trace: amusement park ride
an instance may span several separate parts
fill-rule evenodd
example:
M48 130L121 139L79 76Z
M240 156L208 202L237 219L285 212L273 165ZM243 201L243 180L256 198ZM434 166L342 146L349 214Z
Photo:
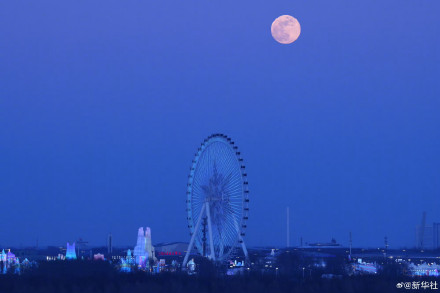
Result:
M213 134L202 142L192 162L187 187L187 218L191 239L183 263L184 268L194 246L201 255L214 260L225 260L239 243L247 259L248 255L244 240L245 232L249 211L249 193L246 169L240 152L234 142L224 134Z

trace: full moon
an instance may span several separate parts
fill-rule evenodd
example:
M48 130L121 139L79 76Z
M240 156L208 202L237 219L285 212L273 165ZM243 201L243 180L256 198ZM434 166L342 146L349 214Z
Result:
M271 33L274 39L278 42L282 44L288 44L292 43L297 40L300 34L301 30L300 24L297 19L289 15L282 15L275 19L271 27Z

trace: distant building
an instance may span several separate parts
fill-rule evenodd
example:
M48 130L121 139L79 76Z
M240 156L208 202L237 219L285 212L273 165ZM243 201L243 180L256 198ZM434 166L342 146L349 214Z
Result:
M145 230L145 234L143 227L139 227L138 232L137 243L134 249L134 253L133 254L135 258L136 264L140 265L140 266L144 267L148 266L148 261L151 260L157 261L155 254L155 250L152 245L151 234L151 229L147 226Z
M375 263L368 263L360 261L357 263L353 264L354 273L357 274L377 274L378 269L378 265Z
M433 223L433 248L436 249L440 249L440 223Z
M145 263L148 258L148 253L146 249L146 241L143 227L140 227L138 230L137 243L134 249L134 250L133 254L135 258L136 264L140 265L144 264L145 266Z
M75 250L75 241L71 246L68 242L67 245L66 256L65 258L69 260L73 259L77 259L76 253Z
M174 242L170 243L165 243L157 244L155 247L155 252L156 252L158 256L181 256L185 254L188 247L188 243L186 242Z
M419 226L416 228L417 248L420 249L430 250L435 249L439 249L440 247L440 223L433 223L432 226Z
M94 254L93 258L96 262L96 260L100 260L104 261L105 259L103 254L97 253L98 254Z
M14 262L16 258L15 254L13 253L9 250L7 254L7 261L10 263Z
M417 265L413 263L410 263L408 267L410 275L415 276L433 276L437 277L439 276L440 266L435 263L428 264L426 263L419 264Z
M92 259L93 255L92 249L88 246L88 241L86 241L81 238L80 238L75 242L76 250L76 257L79 259L83 259L85 258Z
M306 243L306 246L313 247L330 248L338 248L342 246L338 243L336 241L333 237L330 242L324 243L320 242L316 243Z
M145 239L146 245L145 243L146 250L149 256L149 259L153 259L155 261L157 260L155 256L155 249L152 244L151 234L151 230L150 227L146 227L145 234Z

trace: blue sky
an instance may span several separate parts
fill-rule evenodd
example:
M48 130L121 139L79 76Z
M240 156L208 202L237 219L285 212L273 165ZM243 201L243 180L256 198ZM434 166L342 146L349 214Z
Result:
M82 237L94 245L105 244L107 233L112 232L116 244L134 245L138 226L151 226L154 242L189 241L185 210L186 180L193 156L200 142L211 133L225 133L236 141L246 162L251 193L250 216L246 240L250 246L285 244L285 207L290 205L292 217L292 242L297 245L300 235L307 241L328 241L332 237L344 244L348 244L348 232L352 231L355 246L378 246L387 235L391 246L410 246L415 244L415 227L421 220L422 211L427 211L428 223L439 220L440 114L440 21L437 14L440 4L434 1L348 1L229 1L63 1L45 0L31 2L18 0L0 2L0 194L3 205L0 224L0 245L33 245L38 237L41 245L60 244ZM280 45L270 36L270 24L281 14L290 14L300 21L303 33L293 45Z

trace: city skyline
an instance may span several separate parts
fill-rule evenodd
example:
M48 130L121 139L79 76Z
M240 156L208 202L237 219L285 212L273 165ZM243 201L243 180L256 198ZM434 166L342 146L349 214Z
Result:
M416 246L415 229L426 210L428 223L440 222L439 145L440 72L438 3L399 1L366 3L310 1L240 2L203 3L191 0L184 3L128 1L123 7L115 1L108 1L105 6L95 2L62 3L46 0L20 6L24 1L0 2L0 194L6 207L1 212L0 245L31 246L38 240L40 245L64 244L82 237L92 244L105 245L108 233L112 233L114 245L135 245L138 227L151 227L155 242L189 241L185 207L186 184L192 159L202 139L213 133L224 133L233 138L242 152L249 180L250 208L246 244L250 246L284 246L286 242L286 206L290 207L290 245L298 245L300 237L309 242L328 242L332 238L347 246L352 231L354 246L379 247L387 235L390 247ZM301 36L291 45L281 45L273 40L269 28L274 19L283 14L292 14L301 24Z

